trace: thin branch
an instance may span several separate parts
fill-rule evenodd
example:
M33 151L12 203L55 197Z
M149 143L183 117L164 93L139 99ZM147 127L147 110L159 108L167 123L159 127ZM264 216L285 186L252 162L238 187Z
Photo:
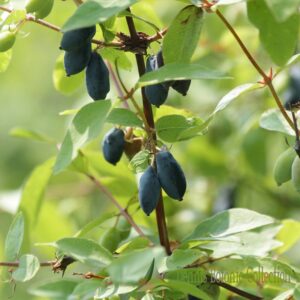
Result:
M168 234L165 215L163 201L162 197L162 193L160 193L160 198L158 204L156 208L156 218L159 235L161 245L165 247L166 252L170 255L171 251ZM146 97L144 88L142 88L142 94L144 113L147 123L152 131L148 133L148 136L153 143L152 148L152 150L155 156L156 148L156 139L155 126L152 109L150 102L148 101ZM138 36L132 16L126 16L126 20L130 35L133 41L138 41ZM138 68L139 76L142 76L145 72L145 64L144 60L143 55L139 54L135 54L137 66ZM129 13L130 11L129 7L128 9Z
M189 267L193 268L194 267L199 267L204 265L210 263L210 264L224 259L228 258L232 256L231 254L228 255L216 258L208 257L208 259L204 261L197 263L197 262L189 266Z
M258 72L263 78L263 80L264 84L268 86L272 95L275 100L277 105L281 112L281 113L291 127L292 128L294 129L294 125L291 119L284 108L277 93L274 88L273 84L272 83L272 77L267 75L258 64L245 45L242 41L239 36L235 30L220 11L216 9L216 13L228 29L232 34L240 46L242 50L249 60L250 62ZM207 4L209 4L207 0Z
M31 21L46 27L58 32L60 32L60 27L57 26L45 21L41 19L36 19L33 15L29 14L26 14L25 20L27 21ZM10 13L14 12L13 11L13 9L10 9L6 7L0 6L0 10Z
M86 174L89 179L93 182L100 191L104 193L113 204L117 207L119 211L124 217L131 225L140 236L145 238L149 240L151 246L152 245L153 245L152 241L147 237L135 222L132 217L128 214L127 210L123 208L111 193L102 183L93 176L89 174Z
M25 21L30 21L38 24L48 28L52 30L57 32L61 32L61 28L44 20L35 18L34 16L30 14L26 14ZM91 42L99 46L108 47L113 47L118 48L122 46L122 43L118 42L114 42L108 43L94 39ZM6 7L0 6L0 10L10 13L14 12L13 11L13 9L10 9Z
M250 300L262 300L263 298L249 293L239 289L239 288L236 287L221 281L209 275L206 275L206 277L207 281L211 283L219 286L236 294Z
M5 267L19 267L19 261L15 261L17 262L0 262L0 266ZM44 262L40 262L40 266L43 267L53 267L57 261L48 261Z
M163 38L166 33L167 33L168 29L166 28L162 30L157 32L157 33L149 37L148 40L151 43L157 41Z

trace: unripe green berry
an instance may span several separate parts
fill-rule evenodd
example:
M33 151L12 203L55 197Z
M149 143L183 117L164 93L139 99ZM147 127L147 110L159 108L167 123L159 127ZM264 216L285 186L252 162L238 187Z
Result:
M10 49L11 49L15 42L16 38L16 34L12 32L8 31L2 31L4 32L0 32L0 52L4 52Z

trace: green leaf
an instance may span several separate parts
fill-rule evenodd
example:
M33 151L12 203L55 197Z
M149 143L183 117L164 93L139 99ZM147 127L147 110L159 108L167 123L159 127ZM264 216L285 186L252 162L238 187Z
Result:
M164 116L171 115L181 115L185 117L193 117L194 115L193 113L185 109L175 107L167 105L163 105L158 109L157 109L154 111L155 115L154 114L155 120L156 120Z
M131 170L135 173L141 173L144 171L145 171L149 164L150 154L151 153L147 150L141 150L143 151L139 151L131 160L129 165Z
M160 247L151 248L138 250L136 250L131 252L127 254L121 255L108 266L107 269L110 275L113 282L120 283L136 283L141 279L145 278L147 271L150 267L155 258L155 262L165 255L164 249Z
M29 291L32 295L40 297L59 299L67 299L70 294L71 294L78 283L77 281L69 280L65 280L59 279L61 280L41 284L31 288Z
M14 27L10 25L17 24L26 18L26 10L24 9L14 9L5 20L4 24L8 25L12 27Z
M187 282L194 285L198 285L205 281L206 277L206 271L202 268L196 267L198 268L190 268L175 270L168 271L164 274L164 278L183 282Z
M281 282L294 283L298 283L299 281L299 274L296 270L296 269L292 267L288 264L277 259L269 258L271 257L262 258L258 258L251 257L251 259L255 261L256 260L256 264L253 269L256 271L261 272L262 268L266 273L272 274L270 273L275 271L278 272L273 274L273 282L275 275ZM270 277L270 281L272 281L272 277ZM258 267L260 266L261 268Z
M200 135L207 126L200 118L193 117L189 118L179 115L170 115L159 118L156 122L156 129L158 137L166 142L172 143L178 141L186 140L194 137Z
M19 261L19 266L12 274L12 278L16 281L24 282L27 281L31 280L37 273L40 267L40 265L39 260L35 256L28 254L21 256L21 257Z
M176 280L173 280L167 279L163 281L162 285L165 286L169 287L170 289L179 291L183 293L191 295L195 297L201 298L203 300L214 300L208 294L203 291L199 289L194 285L189 283Z
M249 91L263 87L259 84L255 83L248 83L236 87L228 93L220 100L215 109L213 113L214 114L226 108L230 103L241 95Z
M0 52L0 72L5 72L7 69L10 63L12 56L12 50L9 50L5 52Z
M89 281L84 281L78 284L73 291L71 295L69 295L68 299L95 299L93 298L95 294L100 285L101 287L101 283L99 283L99 280L87 280Z
M204 255L204 253L198 249L177 249L173 251L172 255L166 258L165 263L165 270L174 270L179 269L191 264L196 261L202 256ZM159 272L162 272L161 268Z
M113 253L115 252L119 245L121 241L121 237L120 232L115 228L117 227L112 227L105 229L102 234L99 241L99 244L110 252Z
M60 240L55 243L56 247L67 255L68 255L81 262L87 264L92 267L102 267L111 263L113 258L110 252L98 244L91 240L80 238L65 238Z
M169 27L166 36L164 37L162 49L165 63L167 64L175 62L182 62L186 63L190 62L192 56L197 46L201 31L203 23L203 12L202 8L197 7L193 6L187 6L180 11Z
M241 146L245 160L246 164L254 171L257 176L261 175L265 175L267 172L267 159L269 155L265 142L266 141L267 133L262 129L257 127L257 122L251 124L253 126L249 126L247 131L244 133L243 140Z
M30 175L24 186L20 203L19 209L23 214L26 221L25 232L25 237L26 245L29 245L30 241L30 235L33 229L37 222L42 205L43 200L45 191L52 174L52 169L54 164L55 158L51 158L35 168Z
M124 10L128 7L135 3L138 0L114 0L110 1L104 0L88 0L88 1L79 6L75 12L62 28L63 32L80 28L88 27L95 24L104 22L113 16Z
M300 0L284 0L286 1L278 0L266 0L266 2L269 8L272 12L278 22L282 22L284 21L294 14L298 9L300 4Z
M76 237L82 237L91 231L95 228L97 227L107 220L112 218L116 216L116 214L114 213L107 213L102 215L96 219L93 220L88 223L73 236Z
M155 71L148 72L142 76L136 86L137 88L162 82L173 80L196 79L215 79L219 80L224 79L233 79L230 77L226 76L222 73L217 71L211 70L201 65L197 64L170 63L172 64L167 64Z
M300 54L296 54L292 56L284 66L280 67L278 67L275 73L273 78L274 78L282 71L286 69L299 62L300 60Z
M64 95L70 95L76 91L82 84L84 80L84 72L70 76L66 76L66 72L64 66L64 56L62 53L58 58L55 64L55 67L53 73L53 81L55 89Z
M78 113L80 109L69 109L67 110L62 111L58 114L61 116L73 115L77 115L75 114Z
M12 223L9 228L9 230L6 237L4 251L5 255L5 259L8 261L14 261L17 259L21 249L23 241L24 233L24 218L22 212L19 212L15 217Z
M19 127L18 127L11 129L10 134L11 136L20 138L32 140L41 142L50 143L55 143L55 140L47 136L36 131L31 130Z
M137 127L141 127L143 126L143 122L139 119L135 113L127 109L123 108L115 108L108 114L106 122L123 126Z
M283 243L281 247L276 250L277 253L281 254L287 251L295 245L300 239L300 222L291 219L287 219L282 221L283 226L277 235L277 239Z
M131 71L132 67L132 64L125 52L117 50L113 48L105 48L105 47L100 50L100 53L103 58L104 59L109 61L114 64L115 63L117 63L118 67L119 67L125 70Z
M248 14L249 20L259 29L259 33L260 39L264 47L274 62L278 65L284 65L293 54L295 51L296 46L299 27L299 15L295 13L283 22L278 22L273 15L271 11L265 2L265 0L252 0L247 2Z
M278 295L277 297L273 298L273 300L286 300L290 298L293 294L294 290L293 289L289 289L291 290L288 290Z
M152 277L154 270L155 264L155 260L154 258L145 276L141 281L141 285L144 285L149 282Z
M275 221L274 219L268 216L246 209L239 208L236 208L221 212L212 217L205 220L200 223L191 234L184 240L198 240L202 238L209 237L218 238L228 236L233 234L250 230L274 223Z
M125 253L129 253L133 251L133 250L142 249L143 249L149 246L149 240L146 238L138 236L138 237L135 238L122 245L122 246L118 248L117 252L120 253L124 254Z
M283 133L291 136L295 136L295 132L287 122L278 109L270 109L263 113L260 119L260 124L259 122L260 127L270 131L274 131Z
M54 173L56 174L60 172L66 168L77 155L77 151L86 143L91 140L96 138L100 133L107 114L111 106L111 102L108 100L103 100L95 102L86 105L77 113L70 126L62 145L55 164L54 169Z
M207 249L212 251L211 257L216 258L237 254L238 255L251 255L259 257L263 257L267 255L272 250L281 246L281 243L275 240L274 237L279 230L278 226L273 230L266 230L258 233L254 232L244 232L231 236L227 242L225 237L223 240L217 241L212 241L202 245L200 245L201 249Z
M300 300L300 285L298 284L295 289L293 295L295 300Z
M128 16L134 18L132 19L136 19L142 22L143 22L151 27L157 32L161 31L160 30L160 29L155 23L151 22L144 18L129 12L129 10L128 12L127 10L122 12L117 16L119 17L123 17Z
M100 286L97 290L95 295L94 296L93 300L100 299L108 299L106 298L111 297L114 295L118 295L127 294L137 289L137 286L135 285L120 285L116 283L113 283L112 285L111 281L104 281L104 286Z
M141 300L155 300L154 296L151 294L148 293L144 296L143 297Z

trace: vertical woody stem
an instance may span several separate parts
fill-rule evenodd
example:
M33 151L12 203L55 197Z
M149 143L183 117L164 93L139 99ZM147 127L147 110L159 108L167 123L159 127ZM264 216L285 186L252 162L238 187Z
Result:
M161 245L164 246L167 253L169 256L171 252L169 240L163 203L162 194L160 194L160 198L158 204L156 208L156 217L159 235ZM151 130L150 135L151 133L150 139L155 142L156 140L155 126L152 109L150 102L148 101L146 97L144 88L142 88L142 95L144 115ZM138 40L138 36L136 30L132 17L128 16L127 15L126 20L131 37L133 40ZM144 60L143 55L139 54L135 54L139 75L142 76L145 72L145 64ZM155 154L155 144L152 150ZM130 11L130 9L127 10Z

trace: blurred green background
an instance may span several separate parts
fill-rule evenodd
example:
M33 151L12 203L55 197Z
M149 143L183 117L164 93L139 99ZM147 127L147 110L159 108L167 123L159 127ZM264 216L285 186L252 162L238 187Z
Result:
M262 112L276 105L265 88L242 96L214 119L206 135L172 145L172 152L183 168L188 182L188 189L183 203L165 199L171 239L177 240L188 234L199 221L230 205L248 208L282 219L289 218L300 220L300 198L290 183L277 187L272 175L274 163L279 154L287 147L284 136L259 128L259 119ZM55 145L35 142L10 136L10 131L17 126L42 132L61 143L72 116L59 116L61 111L80 107L90 101L82 84L72 96L64 96L54 89L52 74L59 53L60 34L33 23L24 24L13 51L12 60L6 72L0 74L0 99L1 103L0 118L1 129L0 134L0 260L2 260L4 240L20 199L22 187L34 167L57 154ZM192 111L196 115L204 119L208 117L222 96L237 85L260 80L259 76L244 56L234 40L214 14L209 14L206 18L198 48L194 56L194 61L213 69L227 72L234 79L223 81L194 81L188 96L182 97L174 92L170 93L167 104ZM54 251L46 247L35 247L34 243L51 241L74 234L80 227L103 212L112 210L108 200L96 190L85 177L70 172L65 172L52 179L46 193L39 221L34 232L31 251L45 260L54 258ZM86 148L93 152L99 173L104 172L103 181L124 206L129 197L136 194L135 178L128 169L128 161L125 156L115 169L104 162L100 150L101 137ZM228 7L224 12L254 55L266 70L273 64L259 43L258 32L245 18L245 4ZM167 26L184 4L176 1L143 0L134 6L133 12L155 23L162 28ZM56 0L53 12L46 20L61 27L76 8L71 0L65 1ZM25 292L31 284L18 284L15 293L11 285L0 284L0 299L6 299L14 294L14 299L37 299ZM155 216L147 218L138 210L133 216L138 223L155 231ZM289 262L299 266L300 243L285 255ZM287 73L282 73L274 82L281 96L287 84ZM137 72L134 66L132 71L121 71L128 87L136 81ZM43 268L39 273L35 281L60 277ZM153 34L153 28L137 21L138 30ZM149 52L154 54L159 48L159 44L154 44ZM124 22L119 21L119 30L127 32ZM109 98L115 99L117 95L113 88ZM18 7L24 6L24 1L14 1ZM128 54L128 58L134 63L134 55ZM71 268L65 276L73 277ZM107 125L103 134L112 126ZM294 140L288 140L292 146ZM101 231L94 234L101 235Z

